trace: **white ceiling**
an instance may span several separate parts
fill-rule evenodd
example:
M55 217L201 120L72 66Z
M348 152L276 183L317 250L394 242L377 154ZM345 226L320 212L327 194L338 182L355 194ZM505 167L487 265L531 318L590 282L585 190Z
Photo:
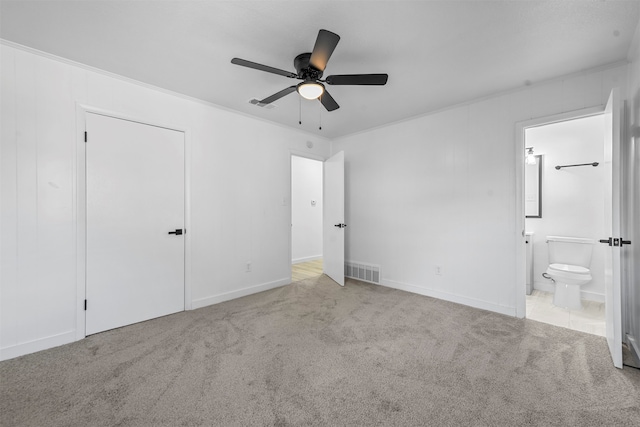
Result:
M0 37L7 40L216 104L226 108L332 138L375 127L523 85L624 60L640 14L640 1L319 1L1 1ZM298 125L299 97L295 92L277 101L274 110L248 104L250 98L264 98L296 82L286 78L230 64L234 56L294 72L293 59L298 53L310 52L321 27L342 36L324 74L389 73L387 86L327 86L341 108L328 114L317 101L301 100L303 125ZM317 129L321 116L322 130Z

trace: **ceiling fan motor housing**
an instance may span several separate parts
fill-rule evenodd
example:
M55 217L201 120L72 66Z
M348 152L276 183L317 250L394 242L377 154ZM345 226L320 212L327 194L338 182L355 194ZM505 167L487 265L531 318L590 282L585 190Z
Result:
M309 64L311 55L311 53L302 53L295 57L294 62L294 66L299 78L306 80L316 80L322 77L323 73L322 71L316 69Z

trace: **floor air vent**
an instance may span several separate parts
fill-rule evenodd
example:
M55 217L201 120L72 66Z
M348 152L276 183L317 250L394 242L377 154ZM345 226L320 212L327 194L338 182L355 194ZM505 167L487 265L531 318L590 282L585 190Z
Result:
M346 277L354 278L359 280L377 284L380 284L380 267L375 265L360 263L359 262L345 261L345 269L344 273Z

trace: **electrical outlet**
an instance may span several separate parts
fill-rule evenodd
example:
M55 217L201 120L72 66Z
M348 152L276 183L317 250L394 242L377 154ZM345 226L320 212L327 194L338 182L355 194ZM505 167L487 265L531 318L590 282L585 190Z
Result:
M438 275L442 275L442 267L440 266L435 266L435 274Z
M246 272L251 272L251 262L249 261L247 261L246 266Z

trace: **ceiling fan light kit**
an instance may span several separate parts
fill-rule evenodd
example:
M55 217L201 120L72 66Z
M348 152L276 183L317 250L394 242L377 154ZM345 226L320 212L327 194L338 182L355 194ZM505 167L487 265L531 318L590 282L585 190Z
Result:
M305 99L312 100L316 99L322 95L324 91L324 86L320 83L312 81L307 82L303 82L297 85L297 90L300 95Z
M336 34L321 28L319 32L312 52L299 54L294 60L295 73L238 58L233 58L230 63L304 81L296 85L286 88L260 101L259 104L269 104L295 91L308 100L318 99L327 111L335 111L339 106L322 83L333 85L386 85L388 78L388 74L357 74L328 76L325 80L321 79L328 61L341 38Z

